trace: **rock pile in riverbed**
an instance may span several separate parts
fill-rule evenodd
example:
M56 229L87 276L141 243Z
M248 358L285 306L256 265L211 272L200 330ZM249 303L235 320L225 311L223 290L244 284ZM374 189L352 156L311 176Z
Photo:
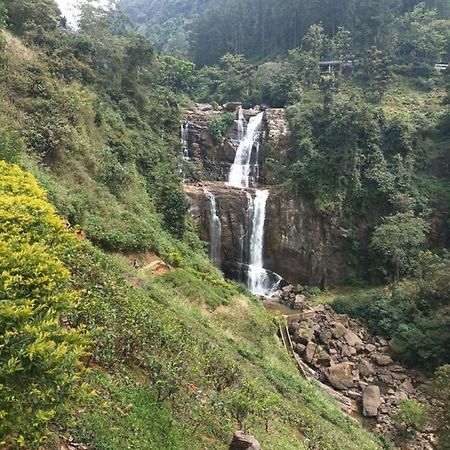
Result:
M307 365L315 371L319 380L331 386L353 402L364 416L374 418L376 422L375 426L378 431L395 436L396 432L391 415L398 411L400 399L415 399L424 404L428 403L418 387L423 380L421 375L393 361L389 353L389 343L385 338L371 334L363 321L350 318L346 315L338 314L329 306L320 305L313 308L306 306L305 301L287 289L291 305L299 304L298 309L303 308L303 313L299 314L299 318L290 318L288 328L294 351ZM417 446L411 448L423 449L430 448L427 442L429 436L417 434Z

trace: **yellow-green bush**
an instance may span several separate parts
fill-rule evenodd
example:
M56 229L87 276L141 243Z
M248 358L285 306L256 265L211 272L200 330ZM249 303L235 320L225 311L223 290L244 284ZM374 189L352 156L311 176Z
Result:
M64 229L64 224L47 201L45 194L32 176L23 172L19 167L0 161L0 445L33 448L43 443L48 435L51 423L64 417L83 395L84 389L81 379L83 368L80 358L85 354L86 338L83 329L72 327L66 318L73 310L78 298L76 291L69 288L69 273L60 259L62 252L76 242Z

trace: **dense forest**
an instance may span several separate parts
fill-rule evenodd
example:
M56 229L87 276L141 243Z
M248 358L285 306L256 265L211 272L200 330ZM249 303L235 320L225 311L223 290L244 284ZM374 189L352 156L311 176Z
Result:
M153 37L162 50L181 55L190 56L200 65L216 63L226 53L242 54L253 61L267 60L294 48L301 47L311 25L322 24L325 33L333 37L345 29L353 35L352 44L348 48L348 56L363 53L371 46L375 46L390 56L396 57L398 48L417 45L426 46L434 52L438 51L433 42L434 32L425 40L402 42L401 32L407 25L401 15L409 13L418 5L422 5L429 11L437 11L436 19L442 20L450 17L450 6L446 0L430 0L426 2L394 0L347 0L337 3L326 0L307 1L295 0L283 1L281 5L266 0L250 1L235 0L221 1L170 1L162 2L154 1L146 2L131 0L122 0L121 5L126 13ZM435 27L445 30L446 24L443 20L440 24L436 23Z
M431 428L440 449L450 448L450 360L450 69L450 4L448 0L279 0L122 0L107 10L82 3L77 30L69 28L54 0L0 0L0 449L225 449L237 428L254 433L265 450L348 450L407 448L416 433ZM317 384L299 375L298 367L275 335L284 318L267 313L258 298L237 282L228 280L208 259L206 244L200 240L183 188L180 167L180 121L195 102L205 102L217 113L225 102L239 102L246 108L283 108L292 134L292 145L273 169L273 182L290 198L304 197L321 217L339 229L346 242L346 255L354 269L339 286L296 286L297 291L329 301L337 312L364 321L379 339L388 339L393 359L422 373L424 390L433 400L424 406L412 400L403 403L396 417L397 439L367 430L340 410L339 405ZM227 112L209 127L214 142L220 143L237 117ZM337 71L321 70L321 61L337 61ZM157 276L148 267L158 267Z

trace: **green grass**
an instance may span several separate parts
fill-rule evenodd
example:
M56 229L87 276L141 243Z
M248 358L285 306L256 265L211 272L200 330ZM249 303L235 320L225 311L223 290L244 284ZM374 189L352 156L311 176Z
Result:
M141 384L133 378L132 372L118 376L113 376L97 370L91 376L90 380L97 390L96 406L92 406L89 413L81 415L71 432L77 441L89 442L96 448L111 450L120 448L125 449L139 449L158 450L162 449L173 450L183 450L189 447L189 434L179 421L177 422L168 406L160 407L156 406L156 397L154 391L147 386Z

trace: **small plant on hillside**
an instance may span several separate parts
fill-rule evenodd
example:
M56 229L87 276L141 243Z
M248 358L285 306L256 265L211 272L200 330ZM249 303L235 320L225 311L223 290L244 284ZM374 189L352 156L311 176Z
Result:
M0 159L10 163L19 163L21 154L23 152L24 148L23 142L21 141L20 137L17 133L8 131L0 128Z
M241 384L234 387L228 392L228 397L225 404L229 413L239 426L241 430L247 431L249 427L251 419L259 412L259 406L256 393L257 391L257 387L254 381L246 381Z

